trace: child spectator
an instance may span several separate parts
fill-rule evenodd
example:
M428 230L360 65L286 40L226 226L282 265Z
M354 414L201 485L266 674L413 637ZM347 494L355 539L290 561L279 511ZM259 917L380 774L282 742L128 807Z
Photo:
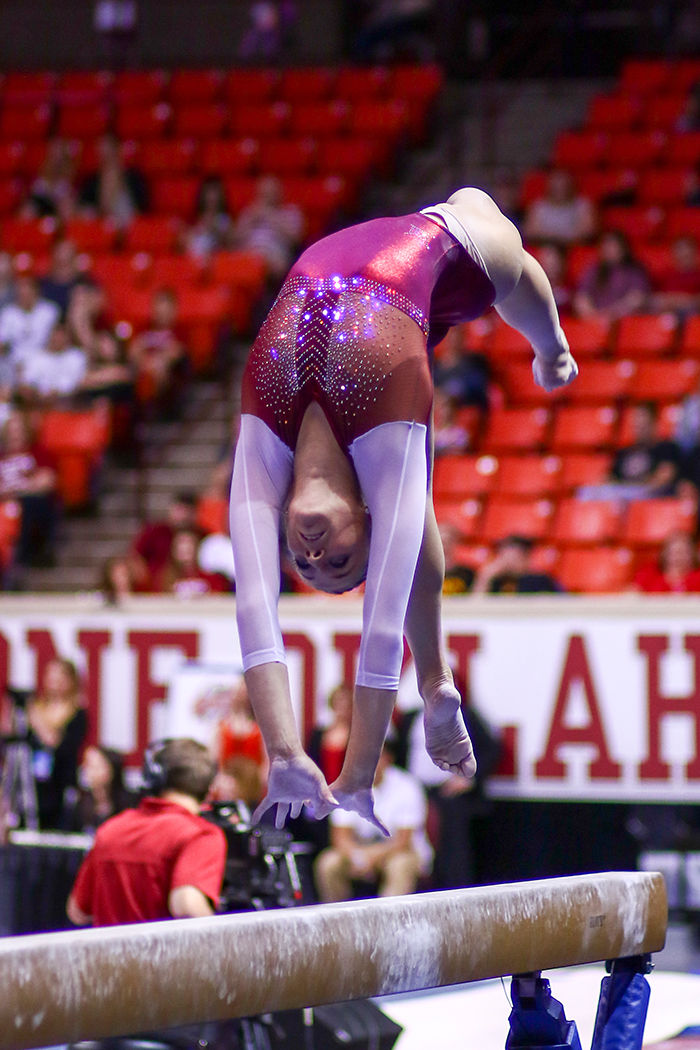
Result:
M574 179L567 170L556 169L549 173L543 195L532 202L526 211L523 226L524 236L529 243L551 242L566 245L588 241L596 234L597 218L592 201L578 193Z
M700 573L696 545L692 537L687 533L679 531L669 535L663 544L658 559L641 567L634 577L632 589L645 593L700 593Z
M649 276L640 261L635 258L627 238L620 231L609 231L601 235L598 245L598 258L584 273L575 292L574 307L576 314L581 317L595 316L612 321L644 309L650 292Z
M151 306L151 317L146 329L133 337L128 348L129 359L136 372L136 388L139 401L143 404L151 403L157 417L167 419L176 418L180 400L189 371L186 350L177 326L177 297L171 289L161 288L154 293Z
M184 234L184 247L189 254L199 258L206 258L214 252L230 248L233 242L233 224L228 207L223 182L219 176L211 176L204 179L200 187L197 201L195 222Z

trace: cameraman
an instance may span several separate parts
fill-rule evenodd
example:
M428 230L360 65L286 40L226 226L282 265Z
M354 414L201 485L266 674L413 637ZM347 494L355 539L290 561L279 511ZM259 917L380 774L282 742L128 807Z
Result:
M205 747L191 739L174 738L153 746L146 752L143 774L148 794L135 809L128 809L109 819L98 829L93 847L81 865L67 904L67 915L74 924L99 926L212 915L217 905L224 875L226 856L226 839L223 830L199 815L217 771L216 764Z

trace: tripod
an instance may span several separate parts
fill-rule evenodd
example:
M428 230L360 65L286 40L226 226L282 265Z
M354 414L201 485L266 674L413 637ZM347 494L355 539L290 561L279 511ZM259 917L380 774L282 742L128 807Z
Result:
M14 714L14 734L4 738L4 752L2 770L0 781L0 793L8 822L16 826L23 821L26 828L30 830L38 830L38 806L35 780L32 768L32 752L27 737L28 725L26 713L22 710L16 708Z

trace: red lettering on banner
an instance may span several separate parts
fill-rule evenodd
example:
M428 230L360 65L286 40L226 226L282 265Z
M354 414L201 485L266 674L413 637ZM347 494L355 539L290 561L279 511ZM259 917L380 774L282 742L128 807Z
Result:
M306 740L315 723L316 675L316 653L314 644L305 634L291 632L282 634L286 649L296 649L302 657L302 719L301 734L302 740Z
M77 633L77 642L86 654L85 682L84 686L88 720L88 743L95 743L101 739L101 683L102 651L112 643L112 633L105 630L98 631L82 630Z
M684 638L684 648L693 657L693 688L686 697L671 697L662 695L660 687L660 659L669 647L669 638L665 636L642 636L637 641L639 651L646 657L647 667L648 723L648 756L639 764L639 773L642 780L668 780L670 776L670 765L661 759L660 751L661 737L661 723L666 714L681 713L690 715L694 722L694 735L695 757L685 765L685 774L689 780L700 780L700 636L687 634Z
M6 638L0 633L0 692L4 693L9 683L9 663L10 655L9 644Z
M181 650L190 661L196 659L199 651L199 637L196 631L150 631L132 630L127 633L128 644L135 650L137 658L137 741L136 754L129 757L139 760L149 741L149 717L151 704L164 701L166 694L166 684L154 681L151 676L151 658L154 650L160 648L173 648Z
M342 662L341 680L348 683L353 684L355 680L356 670L361 640L361 633L334 633L332 640L334 648L341 654Z
M543 778L565 778L566 766L557 756L558 749L565 744L585 744L594 745L598 756L589 763L589 775L591 779L619 779L622 771L620 764L612 760L609 753L592 676L583 638L575 634L570 640L557 696L548 739L544 755L535 764L536 775ZM567 725L565 719L567 706L572 687L577 684L581 686L587 703L589 718L587 724L578 727Z
M35 682L39 683L42 679L45 667L50 661L59 657L52 635L47 629L29 629L26 636L28 645L35 651L36 663Z

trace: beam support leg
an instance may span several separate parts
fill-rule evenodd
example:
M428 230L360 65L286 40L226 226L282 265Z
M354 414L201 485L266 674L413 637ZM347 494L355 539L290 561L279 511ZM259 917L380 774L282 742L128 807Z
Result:
M511 985L512 1010L509 1018L510 1028L506 1043L506 1050L538 1050L543 1047L549 1050L581 1050L581 1043L575 1022L566 1018L562 1004L551 995L550 983L538 973L514 976Z
M650 987L645 975L651 971L652 965L650 955L641 955L628 958L618 959L607 964L609 976L603 978L592 1043L592 1050L641 1050L650 993Z

